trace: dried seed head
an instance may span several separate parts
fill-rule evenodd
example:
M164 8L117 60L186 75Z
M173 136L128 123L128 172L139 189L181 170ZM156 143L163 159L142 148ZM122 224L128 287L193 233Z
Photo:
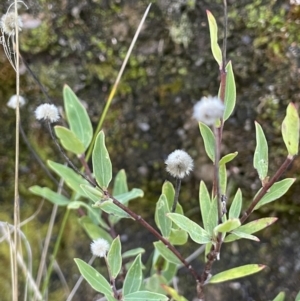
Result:
M110 246L108 242L104 239L103 238L99 238L95 240L91 243L91 251L94 256L103 257L105 256L108 251Z
M166 169L173 177L181 179L188 175L193 168L193 160L185 151L181 150L176 150L170 154L165 162L166 166L167 165Z
M51 104L46 103L41 105L36 108L35 113L36 119L40 120L42 119L47 120L51 122L55 122L59 119L59 115L58 110L56 106L52 104Z
M15 17L15 12L9 12L2 16L0 23L0 27L1 29L5 34L10 36L15 34L16 23L19 30L20 32L23 26L23 25L22 21L20 17L17 17L17 21Z
M193 112L193 116L198 122L202 122L209 126L214 125L217 120L221 118L222 118L225 107L221 100L217 97L207 96L209 97L202 97L200 101L199 101L194 105Z
M11 97L7 103L7 106L13 109L16 109L17 105L17 95L15 95L11 96ZM25 97L19 96L19 107L20 107L24 106L26 102L24 98Z

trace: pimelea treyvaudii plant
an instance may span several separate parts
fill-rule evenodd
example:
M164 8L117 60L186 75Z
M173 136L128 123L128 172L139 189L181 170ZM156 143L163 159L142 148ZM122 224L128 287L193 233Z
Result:
M217 24L212 14L207 10L212 52L219 66L221 82L218 96L202 98L194 107L193 117L198 121L206 152L214 167L214 179L212 193L209 192L205 183L201 181L199 187L199 207L202 218L202 225L197 224L185 215L179 202L180 182L193 168L193 160L185 151L177 150L170 154L165 162L167 171L176 179L176 186L167 181L163 185L161 194L158 198L155 211L156 229L128 207L129 201L143 196L143 191L137 188L128 189L125 170L121 170L115 175L113 184L112 164L105 143L105 135L103 130L94 133L90 119L84 107L70 88L65 86L63 92L65 113L69 128L58 125L54 127L55 134L53 138L71 167L49 160L48 165L53 172L63 179L68 187L73 191L73 196L69 198L46 187L34 186L30 188L33 193L43 197L57 205L67 207L67 212L73 209L83 208L87 214L79 220L92 241L91 248L93 256L104 257L109 277L103 276L89 264L78 258L75 261L82 275L95 290L103 295L102 300L114 301L118 300L133 301L139 300L158 301L171 300L186 301L172 285L172 281L177 274L179 267L184 266L195 280L195 294L199 301L205 300L205 286L239 278L259 272L265 268L264 264L251 263L214 274L212 268L215 261L220 259L221 245L240 239L259 240L254 234L275 222L277 218L267 217L246 223L252 212L284 195L296 179L290 178L279 180L298 152L299 136L299 118L296 106L292 102L288 107L282 126L282 136L288 152L286 159L273 176L268 174L268 145L262 128L256 121L256 148L254 154L253 163L261 182L261 187L246 210L242 213L242 193L239 188L228 206L226 201L227 181L226 164L237 156L237 152L221 155L222 133L224 125L234 110L236 99L235 81L231 62L226 62L226 42L222 51L217 42ZM120 238L114 231L115 224L125 218L130 218L144 227L156 237L151 270L147 278L143 277L143 267L141 256L144 251L137 243L137 247L123 253ZM199 245L205 245L204 269L197 271L189 259L184 258L175 246L187 244L189 238ZM57 121L58 114L46 112L37 108L36 116L47 121L52 132L50 121ZM73 153L80 159L84 171L80 171L66 155L64 150ZM92 150L92 172L87 163L89 150ZM275 300L284 300L281 293ZM60 144L56 141L58 137Z

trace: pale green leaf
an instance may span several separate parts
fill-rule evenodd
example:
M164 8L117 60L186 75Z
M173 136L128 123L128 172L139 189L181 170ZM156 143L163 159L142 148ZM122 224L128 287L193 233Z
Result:
M296 297L295 301L300 301L300 291L299 291Z
M54 128L56 136L59 138L60 142L64 148L65 149L77 155L80 155L84 153L85 149L84 145L83 144L77 137L73 132L66 128L61 126L55 126Z
M164 296L164 295L152 292L146 291L138 291L124 296L123 300L126 301L139 301L143 300L148 301L167 301L169 300L168 297Z
M114 180L113 193L114 198L115 196L123 194L128 192L127 179L126 173L124 169L121 169L117 174Z
M222 64L222 53L220 48L218 44L218 29L216 21L214 17L210 11L206 10L209 26L210 35L211 47L212 53L220 68L221 68Z
M141 248L134 248L136 249L132 249L127 251L122 254L122 257L123 259L139 255L140 254L141 254L145 253L145 249Z
M295 181L297 179L289 178L288 178L281 181L275 183L268 191L264 196L257 204L254 209L255 210L256 210L262 206L275 200L279 198L284 195ZM259 191L257 194L259 194L260 190Z
M224 164L220 164L219 167L219 177L220 191L221 195L226 195L227 183L227 174L226 165Z
M263 182L267 176L268 170L268 145L263 131L260 125L256 122L255 121L256 135L256 147L254 155L253 164L254 168L257 170L260 180Z
M175 194L175 190L171 182L167 181L165 181L162 188L162 194L164 194L166 196L168 203L169 208L171 208L173 203Z
M135 259L131 266L130 267L126 275L123 286L123 293L124 297L139 290L141 286L142 282L142 271L141 254L139 254Z
M242 204L242 193L240 189L238 189L232 202L229 211L229 218L239 218L241 212Z
M171 230L172 221L166 217L166 214L170 212L166 196L163 194L162 194L159 199L156 205L155 216L155 220L159 229L164 237L169 237Z
M236 152L228 154L223 157L222 158L219 162L220 166L222 164L226 164L234 159L238 154L238 152Z
M92 267L82 260L78 258L75 258L74 260L78 267L81 274L94 290L103 294L113 296L113 293L110 285L108 281L99 273Z
M118 195L114 196L118 201L124 205L128 204L128 202L132 200L137 198L142 197L144 196L144 192L140 189L138 188L134 188L128 192Z
M30 186L29 190L36 195L40 196L55 204L59 206L67 206L70 202L71 201L64 196L58 193L57 193L46 187L41 187L36 185L31 187Z
M285 293L284 292L280 292L275 298L273 301L284 301L285 299Z
M216 196L211 202L211 204L208 216L208 225L207 231L211 237L212 236L214 235L214 229L218 224L218 203Z
M181 261L175 256L173 252L172 252L160 241L153 243L155 248L161 255L164 258L168 261L175 264L181 264Z
M173 245L183 245L187 242L188 238L188 236L187 232L181 229L176 229L172 228L171 231L169 238L170 243Z
M202 138L203 138L205 150L209 158L214 162L215 158L215 137L212 131L206 124L199 122L199 127Z
M233 230L231 233L231 235L227 236L230 238L226 240L226 237L224 242L229 242L237 240L243 238L243 239L247 239L255 241L260 241L259 238L253 235L245 233L246 232L241 232L237 230Z
M96 187L92 187L91 185L81 185L81 187L87 197L94 202L101 201L103 197L103 193L100 189Z
M282 131L283 139L288 151L288 154L292 156L298 154L299 140L299 131L300 127L299 122L299 117L297 109L294 103L290 103L287 108L286 115L283 121L282 126Z
M112 200L105 200L107 201L98 202L95 204L93 205L98 208L99 208L105 212L114 216L121 218L132 218L130 215L116 205L114 204Z
M111 275L115 280L120 271L122 266L121 246L120 238L118 235L113 241L107 254L107 260Z
M93 169L95 176L97 182L102 189L106 189L108 186L112 178L112 166L108 152L105 145L105 136L103 131L100 131L97 136L96 138L92 156L93 165Z
M84 150L86 150L90 143L93 135L93 131L91 122L86 110L69 86L65 85L63 91L64 105L68 122L71 130L75 135L82 143L84 147Z
M206 186L204 182L202 181L200 182L199 195L199 200L200 208L203 224L204 229L208 232L212 229L209 228L209 214L211 206L211 202L210 195Z
M186 299L177 292L177 290L173 289L173 288L166 285L162 285L163 289L165 290L168 295L172 297L172 300L177 301L189 301Z
M188 233L193 241L197 242L195 243L203 244L207 243L211 241L211 238L209 234L202 228L197 224L188 218L183 215L175 213L170 213L166 215L182 229Z
M240 220L236 218L232 219L229 219L215 227L214 232L216 233L220 232L222 233L229 232L239 227L241 224Z
M80 226L81 225L91 240L95 240L101 237L108 241L110 244L112 240L112 239L108 232L106 231L102 228L92 222L90 217L86 216L84 216L79 219Z
M147 290L155 293L159 293L163 294L167 293L163 290L162 286L164 285L167 285L167 280L161 275L156 273L145 279L145 283L144 288Z
M250 275L258 272L262 270L266 267L265 265L257 264L250 264L246 265L227 270L223 272L217 274L211 277L208 281L208 283L218 283L236 279Z

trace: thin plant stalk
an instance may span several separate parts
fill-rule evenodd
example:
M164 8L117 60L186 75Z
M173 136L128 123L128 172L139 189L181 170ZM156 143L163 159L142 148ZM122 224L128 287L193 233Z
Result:
M111 91L108 98L105 106L102 113L98 124L91 143L87 152L86 159L88 161L91 155L94 143L96 139L98 133L102 128L106 116L116 92L122 76L129 59L132 52L134 46L141 31L143 25L149 12L151 6L151 2L147 8L139 25L131 43L121 67Z

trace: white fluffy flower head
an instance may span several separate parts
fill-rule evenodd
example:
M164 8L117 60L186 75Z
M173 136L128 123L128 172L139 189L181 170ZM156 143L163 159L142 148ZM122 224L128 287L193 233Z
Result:
M13 109L16 109L17 105L17 95L15 95L11 96L11 97L7 103L7 106ZM26 102L24 98L25 97L19 96L19 105L20 107L24 106L25 102Z
M55 122L59 119L59 115L58 110L56 106L52 104L51 104L46 103L41 105L36 108L35 113L36 119L40 120L42 119L47 120L51 122Z
M217 120L223 117L223 113L225 108L224 105L221 100L217 97L207 96L209 97L202 97L200 101L199 101L194 105L193 112L193 116L198 122L202 122L209 126L214 125Z
M15 32L16 22L19 29L20 30L22 29L23 25L22 21L20 17L17 18L17 22L15 16L15 12L9 12L2 16L0 23L0 27L2 31L6 34L10 36L15 34Z
M91 243L91 251L94 256L103 257L105 256L108 251L110 246L107 240L106 240L102 238L99 238L95 240Z
M166 166L167 165L166 169L173 177L181 179L188 175L193 168L193 160L185 151L181 150L176 150L170 154L165 162Z

